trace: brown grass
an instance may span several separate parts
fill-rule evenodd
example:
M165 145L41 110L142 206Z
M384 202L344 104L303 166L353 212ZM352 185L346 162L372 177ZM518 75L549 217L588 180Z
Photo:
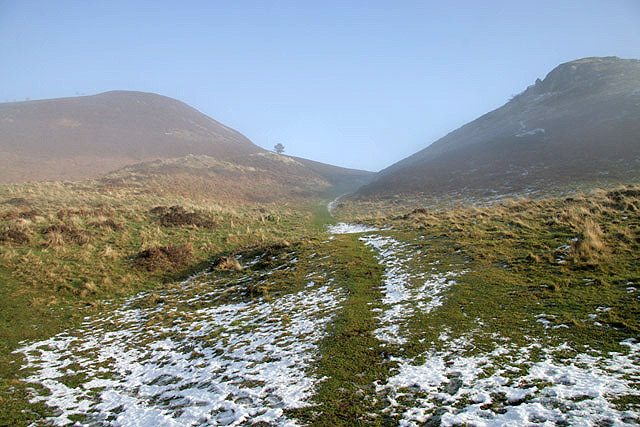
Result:
M63 247L65 243L63 236L61 233L53 231L54 232L47 233L45 238L44 245L46 247L50 248L54 248Z
M62 223L63 224L53 224L43 227L40 232L45 237L47 246L59 246L55 242L59 241L60 238L64 238L69 242L73 242L79 245L86 245L91 239L91 235L87 232L83 230L79 230L66 224ZM53 235L59 235L57 236L51 236Z
M23 231L16 229L10 229L0 233L0 242L11 242L17 244L26 244L30 242L29 236Z
M534 248L518 256L533 265L546 263L557 264L558 259L569 261L568 265L578 269L599 269L614 266L616 254L629 253L640 240L639 231L635 225L640 205L640 188L631 186L607 190L597 189L587 194L579 193L570 196L535 199L510 199L494 204L451 207L447 205L440 208L411 206L406 213L398 212L398 205L395 200L362 203L358 205L348 200L344 201L342 212L350 216L340 218L350 221L361 216L363 222L383 227L390 222L399 222L415 230L427 229L433 232L451 236L467 245L475 245L482 241L485 246L481 255L486 260L510 259L506 248L511 248L514 253L526 246ZM570 246L568 253L556 248ZM534 242L522 240L534 238ZM548 240L558 236L552 243ZM381 210L385 216L378 215Z
M108 259L112 260L117 258L118 256L118 252L111 247L110 245L106 245L102 252L101 251L101 256L107 259Z
M98 218L97 220L93 221L88 224L93 227L103 229L109 229L113 231L121 231L124 227L120 224L116 223L113 219L109 218L110 219L104 218Z
M27 207L31 205L31 203L26 199L22 197L13 197L1 203L15 206L16 207Z
M175 270L186 266L193 260L193 249L188 243L184 245L178 245L158 246L149 248L138 253L135 259L134 265L139 268L150 271L161 270Z
M38 211L34 209L29 210L25 210L21 211L14 210L6 212L2 214L1 219L6 220L10 220L18 218L23 219L33 219L40 215Z
M87 281L89 282L84 283L83 288L89 292L96 292L96 291L98 288L96 284L92 281Z
M213 229L217 226L214 221L209 220L197 213L193 212L188 212L184 207L176 205L171 207L159 206L154 207L150 212L154 214L158 215L158 220L160 224L167 227L174 226L194 225L195 226Z
M578 239L572 246L572 257L575 264L583 263L589 265L595 265L607 252L607 247L604 240L604 235L599 225L591 219L585 219L582 226L582 230Z
M243 268L239 261L235 257L231 256L226 256L220 258L213 263L213 268L217 270L228 271L241 271Z

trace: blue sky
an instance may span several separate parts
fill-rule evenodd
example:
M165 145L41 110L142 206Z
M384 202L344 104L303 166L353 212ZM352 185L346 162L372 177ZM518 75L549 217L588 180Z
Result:
M188 1L0 1L0 102L93 94L116 89L150 91L180 99L217 120L242 132L260 146L271 149L276 142L284 144L287 153L343 166L379 170L419 150L463 124L499 106L560 63L587 56L616 56L640 59L640 0L474 1Z

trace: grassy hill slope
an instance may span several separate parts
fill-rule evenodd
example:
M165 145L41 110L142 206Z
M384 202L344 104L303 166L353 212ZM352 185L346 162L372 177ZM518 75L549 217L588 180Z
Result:
M111 185L134 184L132 178L163 191L186 191L199 198L218 197L222 199L268 200L315 196L327 192L332 194L356 189L372 175L368 172L342 168L304 159L278 156L259 147L237 131L227 127L180 101L152 93L115 91L91 96L0 104L0 183L16 183L28 181L73 181L101 177Z
M441 195L457 193L486 195L518 192L585 182L600 183L624 181L638 177L640 161L640 61L608 57L604 58L587 58L560 65L503 106L452 132L421 151L381 171L372 183L363 187L358 194L363 197L388 196L399 193Z

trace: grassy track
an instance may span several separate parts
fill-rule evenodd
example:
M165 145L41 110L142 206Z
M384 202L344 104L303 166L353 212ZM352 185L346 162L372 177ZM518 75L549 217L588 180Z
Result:
M321 358L318 363L317 375L327 378L320 386L314 399L317 406L292 412L304 422L319 426L354 425L380 425L382 419L369 415L378 412L380 406L373 390L373 382L382 380L388 376L390 365L384 362L383 351L378 340L371 334L377 326L373 309L380 307L380 298L381 268L370 250L358 241L358 235L340 235L328 243L336 283L346 290L347 298L342 310L334 321L329 333L320 346Z

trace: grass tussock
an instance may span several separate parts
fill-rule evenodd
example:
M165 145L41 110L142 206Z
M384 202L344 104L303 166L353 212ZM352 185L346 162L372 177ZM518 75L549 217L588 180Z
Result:
M215 261L212 265L215 270L224 271L241 271L243 268L238 259L233 256L224 256Z
M6 230L0 233L0 243L12 243L20 245L27 244L30 242L30 238L25 232L15 228Z
M119 256L118 252L111 247L110 245L106 245L102 251L101 254L105 259L114 260Z
M216 227L216 223L213 221L203 217L201 214L194 212L188 212L183 206L170 206L172 207L160 206L155 207L149 211L153 214L158 215L158 221L161 225L166 227L177 226L194 226L212 229Z
M139 252L136 256L134 266L150 271L174 269L188 265L193 260L193 249L191 245L186 244L184 245L173 245L152 247Z
M601 227L591 219L587 218L583 222L580 233L576 241L572 246L572 259L575 264L597 265L598 261L607 254L607 248Z
M64 247L65 243L64 237L63 237L62 233L53 231L53 232L46 233L46 236L44 242L44 246L48 248L60 248Z

